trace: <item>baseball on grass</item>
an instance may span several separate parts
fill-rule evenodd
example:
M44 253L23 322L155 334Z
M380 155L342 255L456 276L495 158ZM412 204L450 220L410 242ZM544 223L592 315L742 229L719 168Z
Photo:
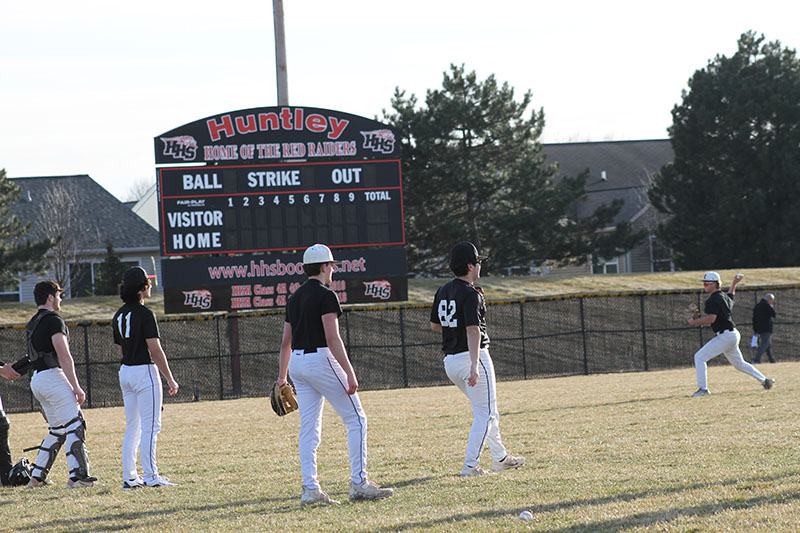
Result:
M532 512L528 510L525 510L520 513L519 518L525 521L530 521L533 517Z

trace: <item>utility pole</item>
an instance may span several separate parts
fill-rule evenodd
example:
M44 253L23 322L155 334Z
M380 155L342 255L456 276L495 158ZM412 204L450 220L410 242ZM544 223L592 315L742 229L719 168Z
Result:
M287 67L285 39L284 21L283 0L273 0L275 39L276 67L277 90L278 102L278 106L288 106L288 90Z

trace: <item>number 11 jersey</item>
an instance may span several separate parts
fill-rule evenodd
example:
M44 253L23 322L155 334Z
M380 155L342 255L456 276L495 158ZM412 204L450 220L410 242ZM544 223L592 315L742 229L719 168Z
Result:
M489 344L489 339L486 329L486 305L483 290L459 278L455 278L441 287L437 292L431 309L430 322L442 325L442 351L446 354L454 354L468 351L466 328L470 326L478 326L480 331L480 348L487 348Z
M159 331L156 319L152 311L146 307L138 304L126 304L121 307L114 316L112 322L114 342L122 347L122 365L144 365L153 363L146 343L147 339L159 338Z

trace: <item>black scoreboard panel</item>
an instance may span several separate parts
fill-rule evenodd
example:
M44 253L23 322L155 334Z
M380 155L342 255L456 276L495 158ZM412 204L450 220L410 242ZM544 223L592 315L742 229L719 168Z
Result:
M320 242L336 247L386 245L400 245L405 243L403 221L400 164L398 160L381 161L357 161L330 163L293 163L272 165L159 168L159 214L162 231L162 252L163 256L285 250L301 248Z

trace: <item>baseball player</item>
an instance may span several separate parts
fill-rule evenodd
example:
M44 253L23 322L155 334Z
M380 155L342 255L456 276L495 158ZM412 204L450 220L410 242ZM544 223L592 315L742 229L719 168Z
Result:
M39 451L27 488L37 488L46 484L46 478L62 445L66 445L66 454L70 477L67 483L67 488L92 487L97 479L90 475L88 457L85 445L86 426L80 407L87 397L79 384L68 342L69 334L66 324L57 312L61 306L63 291L56 281L40 281L34 288L34 298L39 310L27 324L28 352L33 373L30 384L33 395L40 403L49 426L49 432L39 447Z
M696 318L685 318L686 323L690 325L710 325L716 335L694 354L698 390L692 396L696 397L710 394L707 385L707 362L723 353L727 359L736 369L748 374L760 381L764 389L771 389L774 383L774 379L766 378L754 367L745 361L739 348L740 333L736 328L732 315L736 285L744 278L741 274L736 274L727 295L720 290L720 275L716 272L706 272L703 279L704 291L710 295L706 301L704 308L705 316Z
M776 363L772 349L771 335L773 331L773 324L776 316L775 305L775 297L773 293L766 293L764 297L754 306L752 316L752 321L754 333L759 337L759 341L757 351L752 363L760 365L762 356L766 353L770 363Z
M497 472L520 467L525 463L524 457L516 457L508 454L502 442L499 427L499 416L496 400L496 383L493 363L488 351L489 339L486 330L486 304L482 289L473 284L480 278L481 262L487 257L479 255L477 248L471 242L459 242L451 252L450 267L456 277L438 289L430 313L431 329L442 333L442 349L445 355L444 362L446 373L450 379L470 400L473 412L473 421L469 436L465 458L461 474L465 476L487 474L478 464L484 444L488 444L493 460L492 470Z
M309 279L292 294L287 303L283 335L280 350L278 386L286 384L288 371L296 388L298 408L300 418L299 451L303 481L301 506L318 503L337 504L321 487L317 475L317 451L321 438L323 404L326 399L340 416L347 429L347 440L351 467L350 500L371 500L393 496L393 489L380 487L367 479L367 420L357 393L358 382L339 332L338 318L342 312L337 295L329 288L336 263L328 246L315 244L304 251L303 268Z
M120 288L120 296L124 304L115 314L112 321L114 342L119 346L122 362L119 372L120 387L122 391L127 423L122 447L123 491L144 487L161 487L178 485L159 474L156 457L157 436L160 431L163 394L159 372L164 376L169 387L169 395L175 395L180 387L173 377L159 338L158 326L153 312L144 305L144 300L151 296L151 278L142 267L135 266L125 271ZM143 476L139 475L137 469L137 447L141 460Z
M4 411L2 401L2 397L0 397L0 486L9 486L9 474L13 466L8 435L9 434L10 423ZM10 380L18 379L21 375L15 371L11 363L0 366L0 376Z

